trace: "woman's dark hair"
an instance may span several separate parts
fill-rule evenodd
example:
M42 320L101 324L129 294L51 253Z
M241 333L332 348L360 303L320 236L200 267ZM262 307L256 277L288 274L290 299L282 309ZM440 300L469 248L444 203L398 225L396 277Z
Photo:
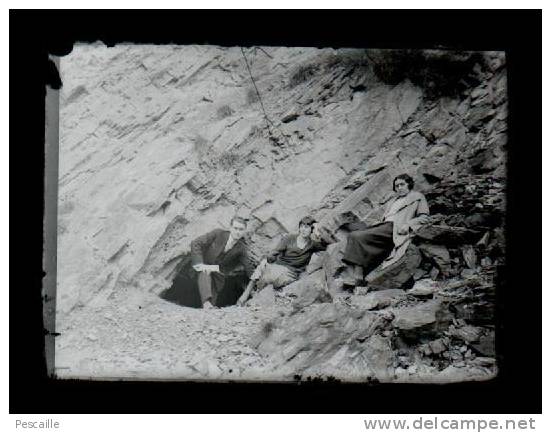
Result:
M311 226L317 222L311 217L309 216L305 216L307 217L303 217L299 222L299 227L302 225L306 225Z
M397 176L396 176L393 181L393 190L396 191L395 184L397 180L401 179L405 181L408 185L410 191L413 189L414 185L414 181L412 177L407 174L401 174Z

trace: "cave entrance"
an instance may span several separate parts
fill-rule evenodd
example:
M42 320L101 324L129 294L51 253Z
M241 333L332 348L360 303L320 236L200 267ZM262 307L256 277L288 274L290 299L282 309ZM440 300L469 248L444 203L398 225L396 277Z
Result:
M171 286L159 295L164 300L183 306L195 308L202 308L202 304L197 279L198 274L193 268L191 264L191 260L188 253L175 268L174 276ZM217 288L213 283L213 305L220 307L235 305L245 288L248 280L242 276L237 276L227 275L222 278L223 285Z

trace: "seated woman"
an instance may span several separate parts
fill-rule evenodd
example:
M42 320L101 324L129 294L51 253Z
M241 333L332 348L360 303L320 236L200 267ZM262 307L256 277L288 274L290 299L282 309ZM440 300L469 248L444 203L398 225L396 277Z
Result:
M312 233L315 222L313 218L306 216L299 223L298 234L291 234L284 236L272 254L269 255L261 261L251 276L251 280L248 285L243 294L238 301L236 305L242 305L247 301L250 296L251 292L255 287L260 290L270 284L277 289L285 286L297 280L299 276L305 269L308 264L313 253L322 250L326 247L325 242L318 238Z
M413 190L414 182L408 174L401 174L394 179L393 184L394 195L387 204L381 222L373 225L364 230L354 231L349 234L344 256L342 260L345 264L353 265L342 275L344 286L354 286L361 283L363 277L382 263L384 267L394 263L403 256L411 240L413 233L423 224L427 221L429 214L429 208L425 196L421 193Z

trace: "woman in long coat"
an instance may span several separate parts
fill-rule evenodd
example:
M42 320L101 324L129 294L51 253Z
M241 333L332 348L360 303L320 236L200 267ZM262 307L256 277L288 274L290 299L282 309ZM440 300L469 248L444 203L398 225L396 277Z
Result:
M356 286L360 279L381 264L386 267L400 259L404 254L410 242L415 231L426 222L429 216L429 209L426 199L422 193L413 190L414 182L408 174L403 174L396 177L393 182L394 197L387 204L381 222L373 225L364 230L351 232L348 237L347 244L342 262L354 266L344 277L344 285Z

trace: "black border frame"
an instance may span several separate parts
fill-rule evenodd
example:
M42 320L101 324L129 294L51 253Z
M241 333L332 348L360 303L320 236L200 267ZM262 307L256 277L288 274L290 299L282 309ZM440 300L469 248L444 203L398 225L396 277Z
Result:
M541 212L541 50L542 31L541 10L447 10L386 11L382 10L210 11L49 11L10 11L10 145L11 181L10 302L10 413L443 413L541 413L541 336L541 297L539 225ZM48 378L46 374L41 301L44 192L44 83L56 84L56 71L48 62L48 54L61 55L69 53L74 41L91 42L102 39L108 46L120 42L149 43L191 43L228 45L263 45L395 48L452 48L474 50L505 50L507 57L510 117L509 132L507 239L507 262L503 289L498 295L497 347L500 358L500 370L496 379L486 382L437 385L305 383L295 384L246 384L62 381Z

